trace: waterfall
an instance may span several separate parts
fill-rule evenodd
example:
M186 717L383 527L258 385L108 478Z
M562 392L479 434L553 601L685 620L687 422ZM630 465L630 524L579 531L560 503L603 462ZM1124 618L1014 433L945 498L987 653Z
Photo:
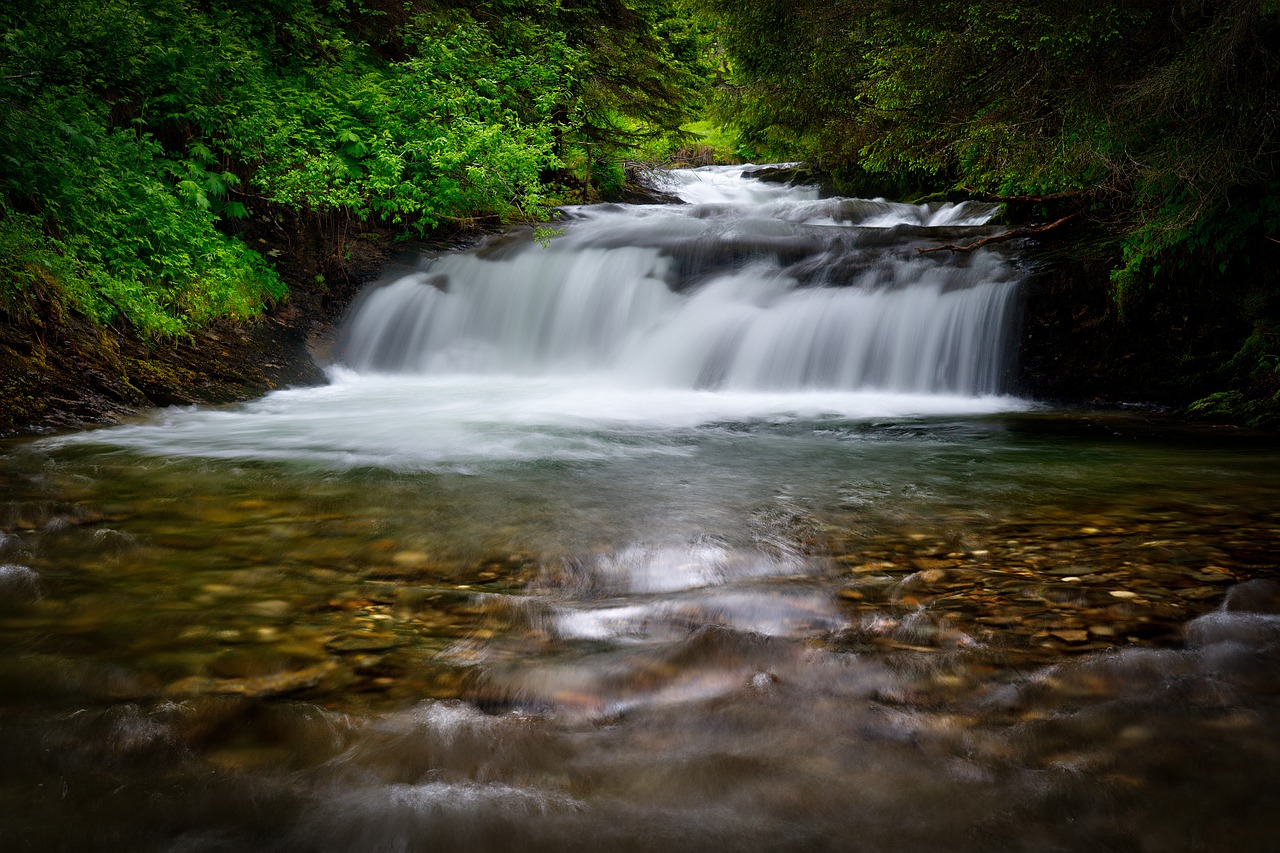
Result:
M603 375L625 386L752 391L863 390L978 396L1005 392L1012 342L1009 326L1019 275L1012 261L996 252L919 254L917 247L988 232L995 206L974 203L917 205L845 198L821 199L813 188L795 188L753 180L742 166L671 172L668 187L688 203L655 206L603 205L567 209L563 232L545 246L519 232L493 239L474 250L446 254L364 295L344 327L343 364L360 372L412 374Z
M1008 254L987 249L969 254L919 253L916 249L989 233L994 206L974 203L909 205L876 200L820 198L816 189L760 182L739 167L673 171L665 189L687 200L684 204L587 206L565 209L561 235L543 245L526 229L513 229L470 250L441 253L366 289L347 316L329 386L282 390L237 408L160 412L158 425L128 425L82 439L123 443L149 454L298 460L340 467L372 465L408 470L469 471L525 462L575 462L685 455L689 430L791 423L838 431L859 420L1001 413L1028 407L1008 392L1019 272Z

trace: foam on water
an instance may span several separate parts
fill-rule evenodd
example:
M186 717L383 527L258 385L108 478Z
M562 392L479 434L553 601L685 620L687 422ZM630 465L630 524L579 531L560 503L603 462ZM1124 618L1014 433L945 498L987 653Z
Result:
M1006 396L968 396L864 391L739 392L653 387L619 387L615 376L531 377L496 375L366 375L337 369L329 386L279 391L251 403L229 408L179 408L162 411L147 422L45 439L44 446L115 445L151 455L241 459L295 460L339 468L378 466L409 470L452 470L481 463L602 460L643 455L688 453L682 432L725 424L802 422L836 427L853 420L993 413L1027 407L1027 402Z

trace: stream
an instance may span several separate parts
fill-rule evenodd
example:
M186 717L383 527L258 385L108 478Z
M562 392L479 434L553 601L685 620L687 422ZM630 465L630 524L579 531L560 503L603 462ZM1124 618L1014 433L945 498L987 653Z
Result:
M1148 412L1061 411L1014 394L1019 288L1031 265L1012 241L963 255L915 250L998 232L992 206L819 198L816 189L756 182L746 166L673 171L663 186L685 204L569 207L550 240L517 228L468 250L424 257L390 271L353 305L327 386L284 390L242 405L164 409L117 427L0 443L0 818L4 850L257 851L827 850L842 851L1259 851L1273 849L1280 826L1280 446L1271 436L1169 423Z

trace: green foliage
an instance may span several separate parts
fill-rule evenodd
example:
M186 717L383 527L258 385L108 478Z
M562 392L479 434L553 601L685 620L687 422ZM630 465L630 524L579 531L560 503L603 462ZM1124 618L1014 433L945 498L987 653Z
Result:
M0 129L8 143L0 152L0 237L11 250L0 286L6 304L18 305L36 280L61 288L58 299L103 323L121 318L146 334L177 335L217 317L249 317L284 295L284 287L267 262L237 237L244 221L284 208L300 214L383 221L421 232L445 221L485 215L537 220L552 189L546 182L572 162L594 170L593 181L620 183L617 152L644 136L672 133L695 103L706 32L685 15L683 0L496 0L484 3L383 0L212 0L198 5L157 0L29 0L0 8Z
M1280 138L1280 13L1274 0L1187 0L1161 5L1132 0L1066 0L1013 3L970 0L709 0L723 20L730 74L719 106L750 142L871 184L959 189L994 196L1068 196L1109 223L1122 259L1114 275L1117 292L1154 283L1179 270L1227 265L1230 253L1257 252L1264 236L1277 234L1273 203Z

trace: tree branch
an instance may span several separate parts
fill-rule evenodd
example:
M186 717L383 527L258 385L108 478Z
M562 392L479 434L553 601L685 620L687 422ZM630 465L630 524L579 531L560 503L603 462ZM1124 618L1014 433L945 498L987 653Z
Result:
M973 243L963 246L954 244L950 244L929 248L917 248L918 253L923 254L946 250L954 252L970 252L987 245L1038 234L1052 230L1081 215L1078 211L1046 225L1017 229L981 238Z

